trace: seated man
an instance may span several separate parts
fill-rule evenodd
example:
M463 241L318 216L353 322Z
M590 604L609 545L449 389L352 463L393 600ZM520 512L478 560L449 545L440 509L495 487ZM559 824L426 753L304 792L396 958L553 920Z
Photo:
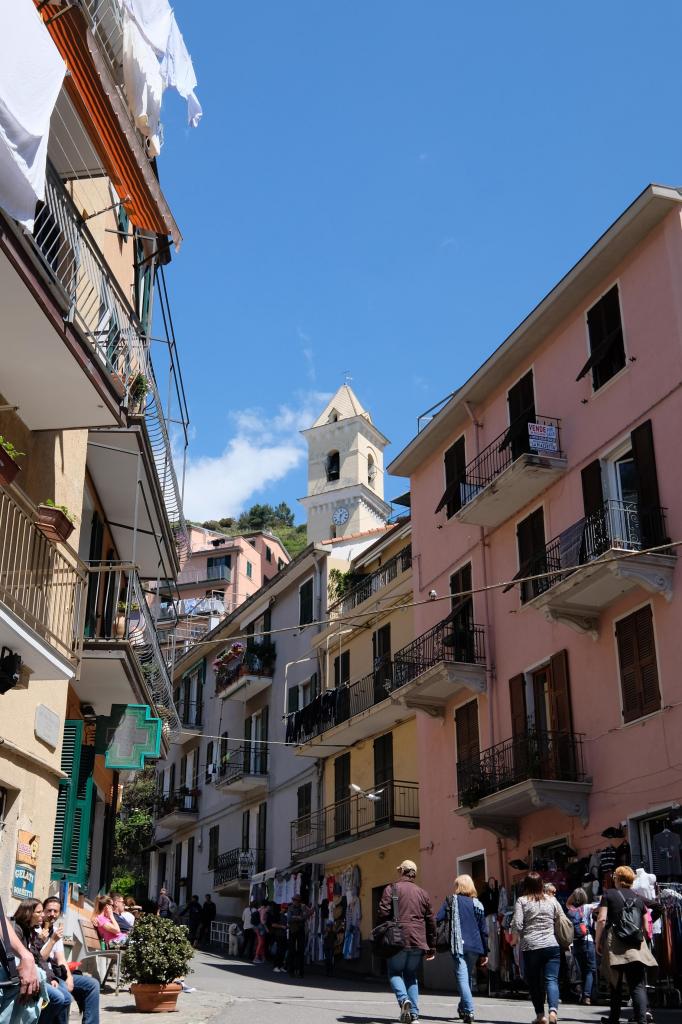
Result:
M127 934L131 931L132 925L125 912L125 904L124 897L119 893L111 893L110 897L112 901L113 913L116 922L119 926L121 933Z
M60 988L71 995L83 1014L83 1024L99 1024L100 998L100 989L98 981L91 976L71 973L66 961L63 942L63 924L55 928L55 923L61 912L61 902L58 896L49 896L43 902L43 926L49 935L41 951L41 955L50 962L54 974L58 977Z

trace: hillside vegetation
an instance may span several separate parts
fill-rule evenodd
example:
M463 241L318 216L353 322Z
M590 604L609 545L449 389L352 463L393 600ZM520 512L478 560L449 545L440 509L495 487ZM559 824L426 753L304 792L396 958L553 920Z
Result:
M236 518L227 517L216 520L208 520L198 525L231 536L235 536L253 531L266 529L276 534L285 546L292 559L307 545L306 524L295 525L293 512L284 501L276 506L268 504L255 504Z

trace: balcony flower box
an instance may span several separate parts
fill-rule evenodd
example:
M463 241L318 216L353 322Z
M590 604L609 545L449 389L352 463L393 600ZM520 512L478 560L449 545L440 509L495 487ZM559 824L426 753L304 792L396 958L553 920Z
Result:
M17 451L11 443L0 435L0 484L6 487L10 485L20 470L20 467L16 459L24 453Z
M74 522L62 508L46 504L39 504L37 511L36 525L46 538L54 542L66 542L74 529Z

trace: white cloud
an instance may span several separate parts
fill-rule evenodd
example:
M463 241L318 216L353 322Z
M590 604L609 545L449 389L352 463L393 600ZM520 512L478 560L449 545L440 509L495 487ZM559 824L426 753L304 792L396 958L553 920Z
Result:
M332 395L311 391L295 395L296 405L281 405L274 415L267 417L260 408L246 408L230 414L236 429L220 455L189 459L186 476L184 509L187 518L200 521L237 515L247 507L258 492L283 478L302 464L306 455L306 446L298 431L311 425Z

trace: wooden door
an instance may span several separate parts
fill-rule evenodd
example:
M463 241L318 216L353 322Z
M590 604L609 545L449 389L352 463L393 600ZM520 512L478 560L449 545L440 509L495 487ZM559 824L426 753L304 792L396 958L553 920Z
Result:
M450 591L452 595L451 628L444 631L443 643L446 648L445 655L457 662L473 663L475 659L475 650L473 628L474 621L473 616L472 575L471 563L467 563L454 573L450 579ZM463 594L467 596L458 596Z
M350 776L351 758L350 752L346 752L335 759L334 766L334 790L335 796L334 833L337 840L350 834L350 784L351 780Z
M524 674L520 674L509 680L512 729L512 737L511 750L504 757L504 764L502 769L510 782L515 780L520 781L526 778L528 759L528 712L526 698L526 683Z
M374 690L374 703L378 703L387 698L389 692L391 679L391 636L390 623L380 627L372 636L373 654Z
M534 387L533 382L533 371L529 370L508 392L508 405L510 429L508 435L513 460L530 451L528 431L528 423L535 421Z
M393 737L391 732L375 739L373 746L374 762L374 787L376 791L382 790L377 801L373 802L375 824L389 820L392 802L393 764Z
M480 795L483 782L480 760L480 742L478 720L478 700L473 700L457 709L455 715L456 741L457 748L456 753L458 784L460 800L472 798L476 794Z

